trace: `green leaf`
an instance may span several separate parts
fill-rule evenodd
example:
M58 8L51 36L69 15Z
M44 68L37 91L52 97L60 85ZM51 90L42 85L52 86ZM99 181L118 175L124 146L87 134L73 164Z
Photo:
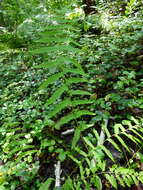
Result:
M93 179L94 181L95 187L96 185L97 190L102 190L102 182L99 176L95 176Z
M132 135L130 134L125 133L127 132L122 133L132 141L138 145L140 142L141 144L141 141Z
M81 90L71 90L68 92L72 95L91 95L91 93L87 91Z
M99 141L100 137L100 136L97 131L98 130L93 129L93 132L97 140L97 143Z
M64 124L66 124L70 121L74 119L76 119L84 115L96 115L94 113L86 110L84 110L78 111L78 110L74 112L69 114L68 115L63 117L56 123L55 127L56 129L60 129L60 126Z
M111 143L118 151L122 152L120 148L116 142L115 144L115 141L111 139L107 139L107 141Z
M56 105L53 109L53 110L49 112L48 117L49 118L50 118L56 115L56 114L61 112L61 110L72 105L71 100L68 98L64 100Z
M64 46L66 45L56 45L52 47L41 47L37 49L30 51L31 54L43 54L48 53L46 54L51 53L55 52L53 53L55 53L63 51L76 53L81 51L77 48L71 47L73 46L68 45Z
M102 125L103 130L106 134L109 139L111 135L107 127L106 121L104 121L104 123Z
M51 184L54 179L53 178L49 178L40 186L39 190L48 190L49 189Z
M124 187L125 187L125 184L122 178L122 176L121 178L119 174L115 174L116 178L119 182L120 185Z
M59 99L62 94L66 91L68 91L68 89L66 85L64 83L60 88L56 89L56 90L52 95L47 101L45 105L46 106L50 105L51 104L57 100L58 99Z
M67 84L69 84L69 85L73 83L80 83L87 82L87 79L83 78L73 77L71 78L70 78L66 80Z
M108 149L103 145L99 145L98 147L100 147L106 154L113 162L115 161L112 155Z
M67 73L79 74L78 75L86 76L86 74L84 72L77 68L76 69L74 68L65 68L64 71L65 75Z
M95 150L95 146L92 144L90 140L89 141L87 137L83 137L83 139L88 146L93 150Z
M53 75L49 77L48 78L48 79L43 82L39 88L39 90L46 88L49 84L51 84L55 82L61 77L63 76L63 73L58 73Z
M91 104L95 101L91 100L73 100L72 103L73 106L82 105Z
M123 175L123 179L127 186L130 187L131 187L131 184L127 177L128 176Z
M116 135L115 136L121 144L121 145L125 147L128 152L130 152L129 148L128 147L120 136Z
M106 179L107 179L114 188L117 189L117 182L114 176L111 175L111 177L109 174L105 174Z
M72 140L72 144L71 148L74 149L79 139L80 139L81 129L79 127L75 129L74 136Z
M129 129L143 140L143 136L140 135L142 134L139 134L136 130L138 129Z
M69 176L62 187L62 190L73 190L73 186L72 181L70 177Z

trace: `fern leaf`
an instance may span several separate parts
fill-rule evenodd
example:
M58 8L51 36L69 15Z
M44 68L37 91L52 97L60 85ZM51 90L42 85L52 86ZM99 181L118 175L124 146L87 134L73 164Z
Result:
M55 106L53 110L48 114L48 118L50 118L54 116L63 109L71 105L71 100L68 98L64 100Z
M120 148L116 142L115 144L115 140L114 142L111 138L107 139L107 141L111 143L119 152L122 152Z
M139 145L137 144L141 143L141 141L135 137L130 134L127 134L125 131L123 134L136 144Z
M45 105L46 106L50 105L51 104L56 101L56 100L60 98L60 97L64 92L68 90L67 86L66 86L64 83L61 87L56 90L53 94L47 101Z
M127 175L123 175L123 179L127 186L130 187L131 187L132 184L130 182L127 177Z
M34 66L33 68L48 68L49 69L55 67L59 67L67 63L73 63L74 61L74 59L71 59L71 58L67 56L68 57L61 56L59 57L56 58L58 59L50 61L43 63L39 65ZM82 71L84 70L79 69Z
M102 190L102 182L99 176L95 176L94 181L95 187L96 185L97 190Z
M114 188L117 189L117 182L114 176L107 174L105 174L106 179L107 179Z
M121 144L123 146L124 146L127 151L130 152L129 148L128 147L120 136L116 135L115 136Z
M92 104L93 102L93 100L73 100L72 103L73 106L81 105Z
M139 184L139 182L137 178L139 176L135 176L133 173L132 176L131 176L133 181L136 186L140 185Z
M64 73L58 73L53 75L49 77L48 78L48 79L43 82L39 88L39 90L46 88L49 84L51 84L55 82L64 75L62 74Z
M82 90L71 90L68 92L72 95L89 95L90 97L91 93L90 92Z
M87 139L89 138L83 137L83 139L88 146L93 150L95 150L95 146L92 144L90 140Z
M61 51L59 52L63 51L76 53L81 51L77 48L75 48L69 45L65 46L66 45L56 45L52 47L41 47L37 49L30 51L31 54L40 54L51 53L56 52L54 53Z
M98 147L100 147L106 154L113 162L115 161L112 155L108 149L103 145L99 145Z
M80 139L81 129L79 127L75 129L74 136L72 140L72 146L71 147L72 149L75 148L76 145L79 139Z
M114 125L114 132L115 134L119 134L120 132L120 126L122 126L122 125L117 123L117 124Z
M100 137L98 133L94 128L93 131L93 132L97 140L97 143L99 141Z
M77 68L78 69L69 68L65 68L64 71L66 73L71 73L80 75L85 76L87 75L81 70Z
M77 111L76 113L76 111L72 113L68 114L68 115L61 118L60 121L59 120L55 126L56 129L59 129L61 125L63 125L74 119L76 119L84 115L96 115L94 113L86 110L80 110L82 111Z
M57 43L61 42L59 43L67 43L65 44L69 43L68 44L73 40L70 38L66 38L68 37L62 38L58 37L56 38L55 36L51 37L45 36L47 37L44 37L36 41L36 42L43 43L49 43L53 42Z
M125 187L125 184L123 178L122 180L122 176L121 178L119 174L115 174L116 178L119 182L121 186Z
M66 81L68 85L69 85L73 83L80 83L87 82L87 79L83 78L73 77L66 80Z
M132 129L134 128L130 129L132 132L138 136L143 140L143 137L135 130L137 129Z
M108 138L110 138L111 135L107 127L107 124L105 120L104 123L103 122L102 127Z

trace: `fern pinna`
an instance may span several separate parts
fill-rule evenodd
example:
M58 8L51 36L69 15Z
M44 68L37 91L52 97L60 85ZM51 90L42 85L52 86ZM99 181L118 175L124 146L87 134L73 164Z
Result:
M94 101L88 98L91 94L83 88L82 89L80 84L87 84L87 76L80 64L76 56L80 53L80 48L74 47L79 45L74 39L78 34L79 31L75 29L73 20L66 19L58 16L59 17L52 17L52 24L48 26L45 32L41 34L41 38L37 41L42 45L38 48L32 51L32 54L43 54L48 56L48 61L36 66L36 68L44 68L49 69L49 77L40 85L39 89L51 88L55 88L53 92L49 96L45 105L49 111L48 115L48 119L53 119L58 117L58 121L54 123L53 127L57 129L73 120L85 115L92 115L94 114L87 109L80 110L79 106L82 105L90 104ZM66 114L59 119L59 114L64 110L68 110ZM75 83L80 89L74 89ZM85 98L80 98L80 94L83 97L87 97Z

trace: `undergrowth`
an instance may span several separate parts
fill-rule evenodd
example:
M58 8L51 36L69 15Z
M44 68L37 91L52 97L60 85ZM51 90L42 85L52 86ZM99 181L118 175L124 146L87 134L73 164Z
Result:
M48 15L48 20L41 30L38 31L28 44L28 49L17 49L6 42L2 41L2 58L0 62L1 69L0 74L2 77L0 85L2 89L0 92L1 104L1 120L0 137L1 141L0 184L0 188L4 190L25 189L37 189L41 190L48 189L61 188L64 190L73 189L78 190L87 189L118 189L138 187L143 183L143 175L142 166L143 156L142 152L143 128L143 117L142 119L143 108L142 49L142 16L130 18L132 2L126 8L126 17L122 16L115 16L108 14L108 11L103 13L101 8L99 13L80 18L80 14L75 11L69 14L63 11L59 11ZM61 162L61 187L55 187L55 164Z

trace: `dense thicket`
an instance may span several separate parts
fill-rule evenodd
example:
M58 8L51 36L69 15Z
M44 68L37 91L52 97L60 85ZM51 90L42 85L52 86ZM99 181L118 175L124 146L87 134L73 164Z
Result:
M0 21L0 107L0 158L0 190L50 190L55 189L70 190L133 189L142 189L143 177L142 165L143 159L142 141L143 137L143 57L143 5L141 0L120 1L102 0L95 1L91 0L75 1L61 0L49 1L6 0L1 2Z

